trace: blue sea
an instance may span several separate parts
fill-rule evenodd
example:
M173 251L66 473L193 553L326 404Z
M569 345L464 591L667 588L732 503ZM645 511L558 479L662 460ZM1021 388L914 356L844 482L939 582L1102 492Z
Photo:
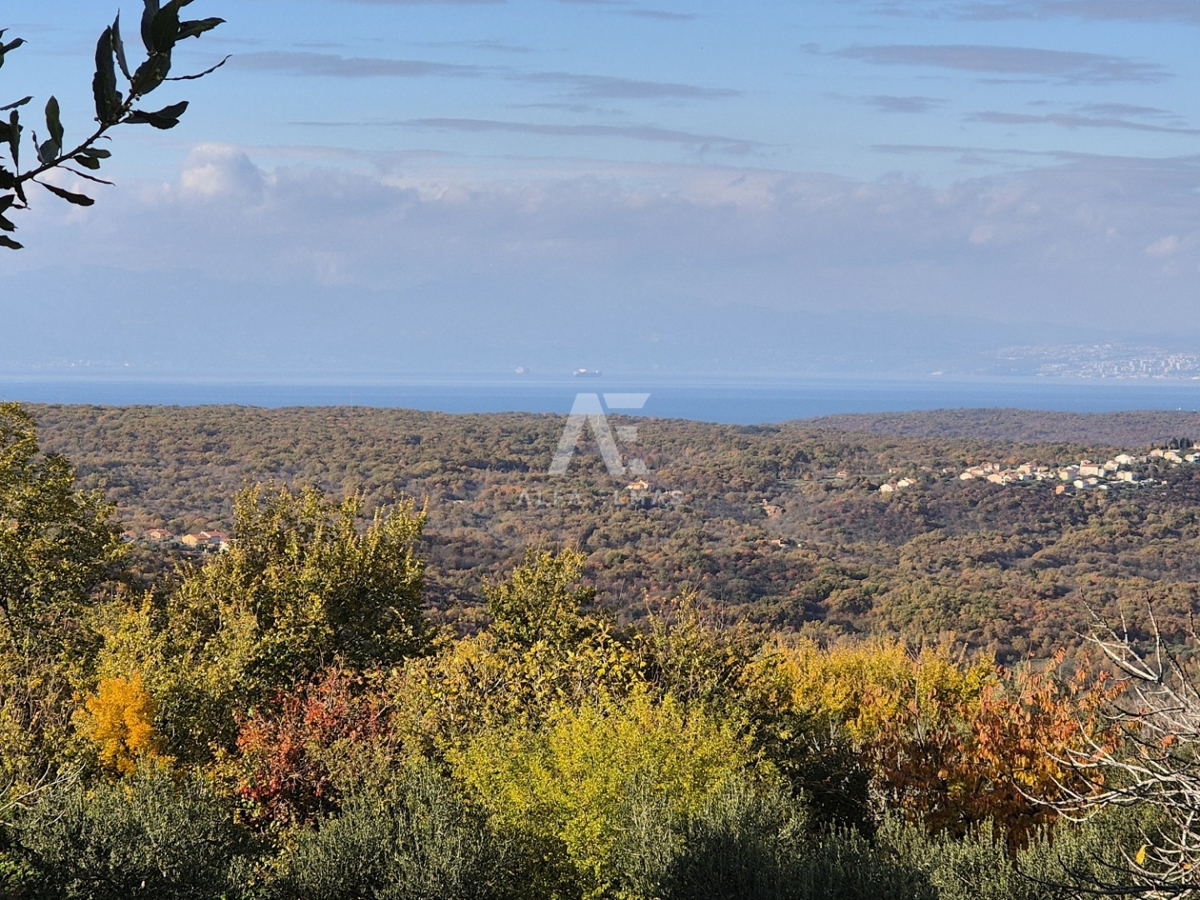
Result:
M0 376L0 399L34 403L113 405L177 405L232 404L267 407L350 405L463 413L518 411L561 414L569 411L577 393L649 393L641 415L738 424L759 424L836 414L962 408L1012 408L1082 412L1108 412L1126 410L1200 410L1200 381L1135 381L1022 378L974 380L931 377L920 379L822 379L691 381L639 378L591 377L533 381L521 379L458 381L415 379L387 382L153 381L83 379L41 380Z

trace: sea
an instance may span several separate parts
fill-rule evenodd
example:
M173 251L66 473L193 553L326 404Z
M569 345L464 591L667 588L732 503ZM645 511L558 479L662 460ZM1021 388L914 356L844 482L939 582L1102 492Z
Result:
M1077 412L1110 412L1130 410L1200 410L1200 380L1071 379L1050 377L972 379L939 377L907 378L675 379L644 377L481 378L456 380L428 378L312 382L260 380L224 381L215 380L47 379L0 375L0 399L30 403L106 405L237 405L275 408L305 406L354 406L413 409L451 413L532 412L566 414L579 394L648 394L641 411L619 410L620 414L685 419L731 424L764 424L836 414L970 408L1008 408Z

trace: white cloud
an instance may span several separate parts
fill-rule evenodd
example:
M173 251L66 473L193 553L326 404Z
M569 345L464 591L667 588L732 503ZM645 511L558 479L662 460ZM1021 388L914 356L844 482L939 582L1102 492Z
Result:
M713 166L647 166L544 161L499 171L494 160L475 168L465 161L375 158L372 162L321 163L318 157L206 144L190 153L175 184L150 190L128 183L103 197L78 225L65 222L66 210L44 204L24 228L23 267L114 266L130 272L197 273L251 307L270 285L311 310L323 304L317 288L333 285L359 292L365 304L456 303L467 317L497 314L496 334L516 334L551 307L587 319L596 303L615 296L637 308L682 315L699 307L744 302L788 311L856 308L929 314L972 314L1041 323L1047 308L1103 325L1127 324L1129 305L1153 279L1157 304L1135 323L1139 327L1198 331L1191 266L1164 269L1158 258L1184 253L1200 208L1200 159L1136 160L1080 158L1061 165L966 181L938 190L903 177L866 182L832 176ZM319 328L320 314L288 322L290 328ZM373 312L359 310L366 328Z
M1162 238L1146 247L1145 252L1148 256L1159 258L1165 258L1173 255L1180 249L1180 242L1178 237L1172 234Z
M261 201L266 179L263 172L254 164L244 152L232 146L219 144L202 144L194 149L187 157L180 178L180 190L186 196L199 196L209 198L223 196L236 198L254 203Z

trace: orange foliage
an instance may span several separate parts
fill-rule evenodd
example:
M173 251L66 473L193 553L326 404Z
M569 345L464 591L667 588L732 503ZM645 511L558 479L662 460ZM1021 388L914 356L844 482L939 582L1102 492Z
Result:
M326 672L321 678L279 697L276 710L259 712L242 722L238 738L240 781L237 793L247 805L250 820L263 826L309 822L338 805L339 794L330 765L339 748L364 744L384 735L386 722L379 700L361 691L361 678L336 669Z
M790 676L793 707L847 735L868 763L875 786L892 804L933 831L961 835L990 819L997 822L1013 850L1026 845L1036 830L1054 819L1052 808L1031 798L1051 800L1076 776L1059 762L1072 750L1086 752L1093 742L1112 748L1120 737L1101 714L1105 703L1113 699L1117 690L1104 674L1092 676L1082 669L1069 681L1056 675L1062 656L1043 672L1011 672L980 662L970 664L954 659L946 649L913 655L900 643L878 642L826 651L809 646L781 650L786 662L778 670Z
M85 707L91 718L85 733L98 745L98 754L102 764L122 774L131 774L135 771L138 757L142 757L164 761L160 740L155 731L153 723L157 705L144 686L140 675L134 675L129 678L106 678L101 680L96 694L86 700Z

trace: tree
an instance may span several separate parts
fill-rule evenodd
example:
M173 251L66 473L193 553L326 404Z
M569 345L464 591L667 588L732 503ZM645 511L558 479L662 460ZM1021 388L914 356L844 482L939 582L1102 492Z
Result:
M189 105L184 100L152 112L138 108L140 101L167 82L198 79L218 69L228 58L200 73L171 77L173 50L178 42L189 37L198 37L224 23L222 19L181 20L181 10L193 0L171 0L161 7L158 0L145 0L140 30L147 57L134 70L130 67L120 29L120 16L100 36L96 50L96 71L93 81L97 128L86 139L68 150L57 97L51 96L45 107L46 139L39 141L36 131L32 133L32 147L37 164L22 171L21 156L24 129L19 110L33 99L30 95L1 107L9 116L7 121L0 120L0 145L8 144L8 163L0 155L0 248L19 249L23 246L9 236L17 227L4 215L11 209L28 209L27 184L37 184L61 199L78 206L92 206L93 199L39 179L51 171L61 170L97 184L111 183L78 169L97 171L112 152L98 145L116 125L145 124L164 130L175 127ZM0 67L7 54L27 43L19 38L4 43L5 29L0 29ZM118 89L118 67L127 84L125 93Z
M61 455L40 453L34 420L18 404L0 404L0 746L4 746L3 763L9 776L25 775L37 780L70 733L73 694L93 656L97 640L88 623L97 592L112 575L124 552L115 526L110 522L113 510L100 493L77 490L74 470Z
M148 603L138 609L130 606L108 630L99 670L114 678L140 673L159 706L159 728L171 753L187 763L206 759L215 747L233 748L239 715L278 703L280 692L336 663L354 670L386 669L427 650L431 638L422 599L424 565L414 552L426 520L411 501L377 513L361 528L361 498L353 496L335 505L314 488L297 493L285 488L271 493L255 486L242 492L235 503L235 523L230 547L188 574L164 606Z
M1200 890L1200 679L1194 654L1200 638L1193 628L1186 653L1167 647L1151 610L1149 646L1138 641L1124 624L1118 629L1099 621L1089 637L1127 682L1120 700L1109 705L1108 714L1126 738L1119 747L1097 743L1065 753L1063 760L1084 782L1071 784L1053 804L1064 816L1081 821L1110 808L1132 808L1150 812L1150 826L1141 828L1140 848L1123 847L1127 872L1114 872L1114 878L1094 878L1091 892L1150 897L1194 897Z

